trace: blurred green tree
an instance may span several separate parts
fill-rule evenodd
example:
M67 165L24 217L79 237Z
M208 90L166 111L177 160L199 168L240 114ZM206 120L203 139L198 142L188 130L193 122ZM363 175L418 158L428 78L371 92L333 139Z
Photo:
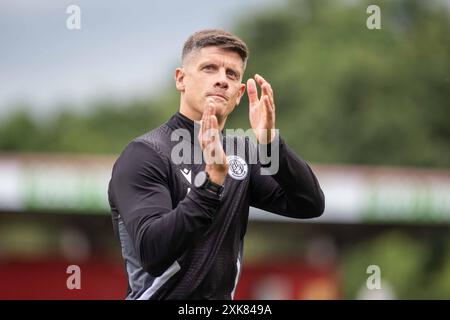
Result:
M382 18L382 30L367 30L366 23L368 2L316 1L290 1L287 7L246 20L237 28L253 52L249 61L247 76L260 72L271 82L276 94L277 120L282 134L290 144L307 159L317 162L431 166L449 166L450 162L450 39L447 32L450 27L449 10L435 2L409 1L370 1L381 6ZM235 126L245 126L247 110L243 105L232 119Z
M450 238L432 237L422 241L403 230L397 230L392 232L384 233L377 237L350 247L345 250L341 268L343 283L344 298L349 299L361 298L361 292L366 286L366 282L370 275L366 271L368 266L375 265L379 267L381 271L382 290L384 286L389 286L395 299L442 299L450 297Z
M277 110L277 126L288 143L303 157L311 162L446 167L450 166L450 36L450 10L440 1L403 0L399 1L369 1L381 7L381 30L369 30L366 26L368 1L356 1L305 0L301 1L289 1L273 10L248 16L236 25L236 31L248 44L252 52L245 78L259 72L270 81L275 91ZM44 123L36 123L22 111L1 122L0 149L6 151L30 151L118 153L131 138L159 125L178 109L178 93L173 89L152 100L133 101L124 106L107 101L93 105L88 115L65 112ZM249 128L247 98L230 117L228 128Z

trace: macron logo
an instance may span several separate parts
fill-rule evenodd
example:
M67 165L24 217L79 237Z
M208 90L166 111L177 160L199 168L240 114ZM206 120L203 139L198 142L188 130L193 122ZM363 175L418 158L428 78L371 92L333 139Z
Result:
M191 171L189 169L185 168L180 170L183 175L187 180L189 183L189 184L193 183L191 181Z

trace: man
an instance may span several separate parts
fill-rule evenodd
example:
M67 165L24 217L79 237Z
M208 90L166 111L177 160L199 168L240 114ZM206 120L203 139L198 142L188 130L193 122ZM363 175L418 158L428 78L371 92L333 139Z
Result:
M320 216L324 209L324 197L316 178L308 165L296 156L280 137L275 128L275 106L272 88L264 78L258 75L247 81L250 123L257 140L256 145L247 138L230 138L223 135L223 129L228 116L240 102L246 87L242 80L248 54L247 45L237 37L221 30L203 30L192 35L185 43L182 56L182 67L175 70L176 89L180 92L180 109L168 122L131 142L125 149L115 163L108 191L115 231L120 241L128 278L127 299L232 299L240 273L244 239L250 206L293 218L311 218ZM273 144L277 146L276 152L264 156L279 163L277 170L269 175L263 172L262 167L267 168L268 162L252 161L250 154L257 149L256 154L262 154L261 147L272 149ZM236 154L237 144L244 145L245 154ZM183 143L182 152L173 152ZM261 97L257 92L257 83L261 88ZM229 147L229 141L237 142ZM200 153L200 161L194 160Z

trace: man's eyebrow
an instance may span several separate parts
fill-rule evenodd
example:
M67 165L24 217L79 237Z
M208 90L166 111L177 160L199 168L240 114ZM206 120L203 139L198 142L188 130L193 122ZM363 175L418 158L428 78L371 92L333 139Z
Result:
M201 63L200 64L199 66L200 68L208 65L212 65L217 66L218 64L212 61L205 61Z

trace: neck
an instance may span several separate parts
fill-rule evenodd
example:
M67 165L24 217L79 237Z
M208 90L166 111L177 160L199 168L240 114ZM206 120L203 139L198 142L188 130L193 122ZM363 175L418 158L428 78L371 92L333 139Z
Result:
M179 112L186 117L193 121L197 123L200 123L202 117L201 113L196 111L192 108L188 107L185 104L181 103L180 104ZM216 114L215 114L218 121L218 126L220 131L222 131L225 125L225 124L227 117L223 118Z

